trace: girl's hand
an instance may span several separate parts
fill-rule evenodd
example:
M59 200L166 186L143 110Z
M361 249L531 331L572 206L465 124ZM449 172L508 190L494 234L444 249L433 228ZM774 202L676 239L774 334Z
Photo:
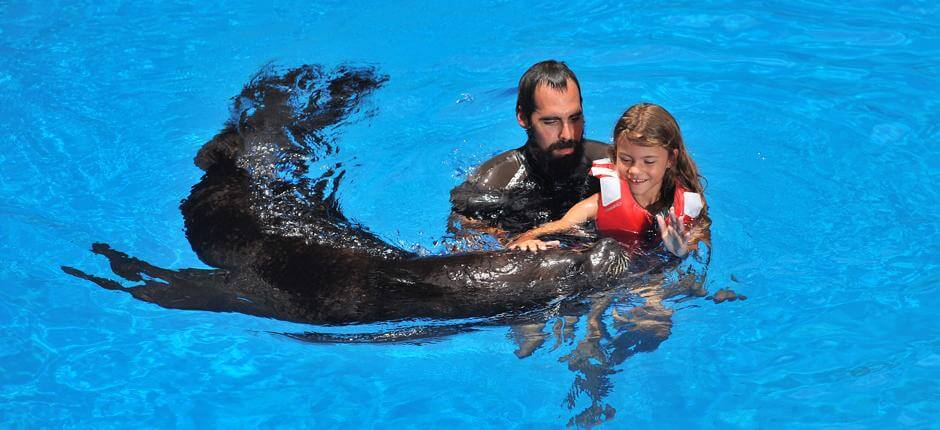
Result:
M508 249L525 250L532 252L536 252L540 250L544 250L560 246L560 241L552 241L546 242L536 239L522 239L524 240L517 239L507 245Z
M687 229L683 222L670 210L669 215L669 222L667 225L665 217L661 214L657 214L656 218L661 234L663 242L667 250L679 257L685 257L689 252L688 244L691 240L691 229Z

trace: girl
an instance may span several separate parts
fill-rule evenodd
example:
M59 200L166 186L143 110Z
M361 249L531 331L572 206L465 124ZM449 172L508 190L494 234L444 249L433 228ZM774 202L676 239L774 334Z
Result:
M676 121L663 107L649 103L640 103L629 108L616 124L614 131L614 146L611 151L612 163L608 160L596 160L590 174L600 178L602 191L576 204L560 220L547 223L520 235L507 245L511 249L544 250L558 242L544 242L538 239L541 235L570 231L586 221L595 220L599 236L615 238L631 251L648 251L662 243L673 254L683 257L701 241L710 244L710 222L702 196L703 189L696 165L687 153Z

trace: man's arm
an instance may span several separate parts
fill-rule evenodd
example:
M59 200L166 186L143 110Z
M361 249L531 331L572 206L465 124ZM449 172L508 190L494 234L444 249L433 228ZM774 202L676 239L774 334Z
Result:
M525 174L521 156L517 150L511 150L498 155L483 164L462 183L451 191L452 212L448 224L448 230L457 237L463 239L484 234L492 235L498 239L506 236L499 224L499 217L511 203L508 190L524 178Z
M508 204L506 193L509 188L523 180L526 174L522 161L522 157L518 150L510 150L496 156L479 166L476 171L469 175L466 181L454 188L451 192L452 211L466 217L486 222Z

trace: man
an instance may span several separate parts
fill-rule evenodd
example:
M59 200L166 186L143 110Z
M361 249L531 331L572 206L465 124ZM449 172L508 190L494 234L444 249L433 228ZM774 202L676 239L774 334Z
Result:
M576 76L563 62L548 60L533 65L519 80L516 115L519 125L526 130L527 140L522 147L499 154L483 164L462 184L451 191L452 221L460 222L461 228L483 231L504 239L506 235L514 235L546 222L558 219L577 202L598 191L598 180L588 175L592 160L607 157L608 144L583 139L584 122L580 87Z
M548 60L532 65L519 80L516 113L518 124L526 130L527 140L522 147L504 152L485 162L464 183L451 190L452 215L451 229L464 244L452 250L487 248L488 244L479 242L479 237L469 231L485 232L505 241L515 235L547 222L561 218L574 204L599 191L599 181L588 174L593 160L607 157L609 145L583 139L584 123L580 86L575 75L563 62ZM543 323L514 325L510 330L519 348L515 353L520 358L528 356L545 342L548 335L542 332ZM577 318L566 317L566 325L573 325Z

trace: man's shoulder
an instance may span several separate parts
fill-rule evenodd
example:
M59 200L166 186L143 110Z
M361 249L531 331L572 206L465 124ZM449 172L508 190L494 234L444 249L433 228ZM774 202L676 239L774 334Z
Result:
M510 168L514 168L520 166L523 162L523 158L522 151L518 148L515 149L507 150L492 157L477 168L477 172L489 171Z
M480 184L484 184L494 186L502 186L508 183L524 165L523 156L519 149L513 149L501 153L494 156L479 166L468 180Z
M584 151L585 157L589 160L595 160L609 157L609 152L613 145L594 140L584 139Z

